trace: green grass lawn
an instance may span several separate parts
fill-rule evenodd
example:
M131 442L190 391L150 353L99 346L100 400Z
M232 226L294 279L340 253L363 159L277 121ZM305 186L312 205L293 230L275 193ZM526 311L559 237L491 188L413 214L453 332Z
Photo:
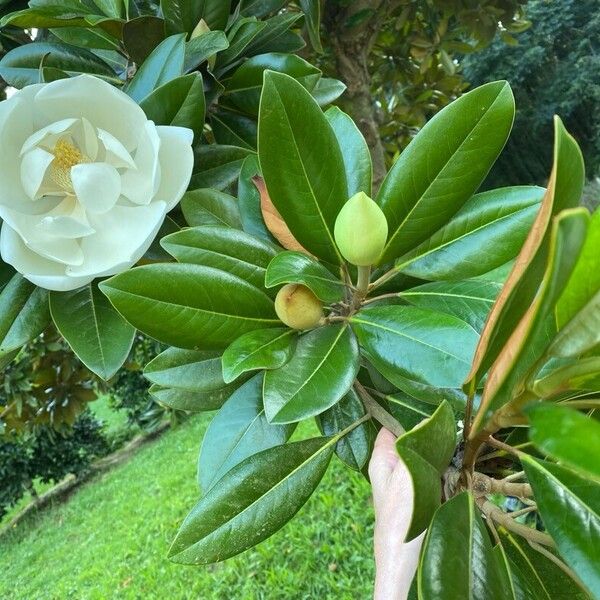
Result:
M373 515L369 500L369 486L362 477L349 471L335 458L319 489L293 521L260 546L222 564L208 567L185 567L172 564L165 557L169 544L182 520L197 498L195 471L198 447L208 420L206 416L199 416L144 447L127 463L83 485L69 499L34 516L0 538L0 598L33 600L50 599L110 599L114 598L159 600L196 599L218 600L291 599L365 599L370 596L374 572L371 551Z

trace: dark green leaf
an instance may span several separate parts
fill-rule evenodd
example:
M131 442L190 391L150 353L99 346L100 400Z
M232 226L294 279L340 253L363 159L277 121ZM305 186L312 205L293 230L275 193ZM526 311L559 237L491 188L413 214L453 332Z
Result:
M298 341L294 355L286 365L278 369L266 372L264 386L264 399L265 411L269 422L282 423L295 422L321 413L335 404L346 394L354 382L359 366L358 345L352 331L345 323L318 328L303 335Z
M77 290L66 292L50 292L50 308L53 321L60 333L83 363L92 371L104 380L110 379L124 363L129 354L135 334L135 329L126 322L94 284L89 284Z
M186 43L185 51L184 68L185 72L192 71L219 52L228 48L229 42L223 31L210 31L197 36Z
M168 263L142 266L122 273L101 283L100 287L120 313L133 325L154 338L177 347L210 349L224 348L242 334L253 330L279 326L280 321L276 318L272 301L260 290L237 277L216 269L199 265L177 264Z
M344 284L325 267L314 259L304 253L292 251L287 251L277 254L268 265L264 282L265 286L269 288L286 283L300 283L309 288L319 299L328 304L338 302L344 298Z
M256 186L253 181L253 177L261 175L257 155L251 155L246 158L243 163L238 184L238 203L243 229L251 235L265 239L269 241L275 241L271 234L267 229L263 219L260 203L260 194Z
M366 466L370 457L377 431L372 422L368 421L354 428L351 432L340 439L336 446L335 453L346 465L355 470L360 471ZM352 388L339 402L318 416L318 421L322 432L326 435L336 435L350 426L365 414L364 406L356 392Z
M588 417L572 409L548 403L541 403L533 406L526 411L530 421L529 438L537 448L545 454L576 470L582 471L589 476L600 479L600 425L597 420Z
M378 201L385 213L389 227L389 240L381 258L382 263L390 262L426 239L447 222L479 187L504 145L510 131L514 115L514 98L507 82L493 82L482 86L464 95L434 116L402 153L386 177L378 194Z
M280 10L286 2L286 0L241 0L240 5L240 13L244 16L254 16L259 18Z
M182 75L185 49L185 38L183 34L169 36L159 44L139 67L135 75L124 90L137 102L141 101L157 88Z
M191 128L194 132L195 138L199 139L204 125L205 105L202 77L198 72L173 79L157 88L142 100L140 104L147 117L158 125L170 125Z
M2 288L0 292L0 357L4 357L39 335L47 326L50 322L50 315L48 303L48 291L38 288L19 274L14 274L10 280Z
M476 508L472 496L466 492L462 492L444 504L438 509L428 530L422 549L418 572L419 600L506 600L505 577L499 561L493 552L488 533Z
M120 48L118 40L104 31L98 28L66 27L52 29L52 34L64 43L85 48L114 51Z
M295 425L277 425L268 423L264 413L262 398L263 374L257 374L237 390L226 402L211 422L204 436L198 466L198 480L204 495L231 469L249 457L262 451L285 443L294 431Z
M290 30L302 18L302 14L290 11L279 14L272 17L265 21L265 25L244 49L242 54L249 57L262 54L269 52L280 52L292 54L305 46L304 40L298 35Z
M254 150L257 144L257 123L255 119L226 108L221 105L210 112L210 121L213 134L217 143L223 145L231 145Z
M398 296L414 306L452 315L466 322L479 333L483 329L487 316L491 309L495 299L502 288L502 284L480 279L473 279L464 281L450 282L432 282L401 292Z
M196 145L194 150L195 160L195 165L191 181L191 188L214 188L220 190L224 189L238 178L242 164L245 158L253 153L250 149L240 147L209 144Z
M266 53L249 59L242 64L225 83L226 88L222 99L226 104L234 107L240 111L254 117L258 116L260 96L263 84L263 74L267 70L288 74L310 91L314 88L321 75L321 71L301 58L293 55L280 53Z
M260 288L264 286L266 268L277 252L276 248L266 242L238 230L227 227L210 226L186 229L166 237L161 242L164 248L180 262L204 265L223 270L239 277Z
M408 275L427 280L452 280L475 277L490 271L513 259L518 253L530 229L544 194L544 188L522 186L488 191L472 196L451 220L427 240L397 260L395 268Z
M165 38L165 21L158 17L147 15L128 20L125 24L123 30L123 42L126 50L131 59L138 65L142 64L152 52Z
M183 197L181 203L182 210L187 223L191 226L217 225L240 229L241 225L239 213L236 202L234 198L222 192L212 189L207 188L205 189L198 189L187 192Z
M229 16L231 0L161 0L160 4L167 26L168 33L191 33L202 18L211 29L225 29Z
M295 349L297 332L286 328L269 329L253 331L241 336L230 345L224 352L222 358L222 365L223 377L226 382L234 381L242 374L248 371L260 369L276 369L285 365L291 358Z
M249 457L229 471L201 499L184 521L169 551L169 557L175 562L190 564L205 564L224 560L249 548L263 540L282 527L304 504L320 481L328 466L336 438L316 438L270 448Z
M389 380L402 389L406 379L437 387L459 387L468 371L478 336L468 324L453 316L411 306L382 306L361 310L351 318L352 327L359 339L362 351L380 372Z
M430 418L426 418L412 429L399 437L396 443L396 448L407 468L411 477L414 496L414 506L410 526L406 537L406 541L414 539L428 527L435 511L439 507L442 495L441 479L453 456L456 445L456 429L453 411L448 402L443 401Z
M300 244L316 256L335 264L342 261L334 241L333 230L336 216L348 197L343 161L339 145L331 127L316 103L304 88L287 75L266 71L259 120L259 153L260 163L271 200ZM287 177L280 177L284 171Z
M18 89L39 82L39 67L43 59L46 67L60 69L71 75L86 73L98 76L112 81L116 81L116 74L108 64L89 51L84 49L57 43L37 42L33 44L26 44L9 51L0 61L0 76L10 85Z
M345 169L348 188L348 196L351 197L362 191L370 197L372 192L372 163L369 149L363 136L351 117L336 107L331 107L325 113L338 141L342 154Z
M323 48L321 43L320 34L321 10L320 0L299 0L299 3L306 17L306 25L311 43L314 49L318 53L323 53Z
M409 430L413 428L425 419L431 416L437 407L430 403L423 402L414 398L403 392L397 392L392 394L387 395L385 399L388 405L389 412L398 420L405 430Z
M252 42L261 32L267 25L267 23L253 18L248 18L242 17L237 22L228 32L229 47L218 54L215 69L215 73L220 77L228 71L238 64Z
M161 404L172 410L180 410L190 412L202 412L218 410L229 396L235 391L237 384L231 384L218 389L204 392L192 391L179 388L175 388L163 387L155 384L150 387L149 392L152 397Z
M522 456L522 463L529 481L533 489L541 517L548 532L554 540L562 557L587 587L594 597L600 592L600 565L597 551L600 546L600 484L595 481L585 478L566 468L544 461L540 461L528 456ZM596 456L594 460L599 461L600 456Z

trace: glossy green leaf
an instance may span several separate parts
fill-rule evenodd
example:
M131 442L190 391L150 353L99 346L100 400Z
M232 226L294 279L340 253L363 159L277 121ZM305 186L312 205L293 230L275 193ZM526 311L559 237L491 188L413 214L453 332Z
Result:
M425 419L429 418L436 410L436 406L430 403L423 402L410 396L403 392L396 392L391 394L386 395L385 402L387 403L389 412L398 420L405 430L409 430L413 428Z
M359 192L363 192L370 197L372 192L372 164L370 152L365 140L352 118L337 107L333 106L324 113L335 134L342 152L342 156L345 169L348 188L348 198Z
M502 545L495 548L502 548L509 565L510 574L513 580L513 586L517 591L516 598L530 600L589 600L588 595L578 588L576 583L559 567L547 557L532 548L525 539L500 528L498 531ZM518 595L519 589L523 593Z
M478 333L482 330L488 315L496 298L502 287L500 283L478 279L472 279L463 281L449 282L432 282L400 292L399 297L411 304L418 307L452 315L466 322Z
M265 25L243 50L243 55L249 57L272 52L281 52L289 54L293 54L305 46L305 43L301 36L290 30L298 25L303 16L300 12L287 11L276 15L264 21Z
M36 337L50 324L50 315L48 301L48 292L42 288L38 288L19 274L14 274L7 283L5 283L0 292L0 358L11 353Z
M427 280L454 280L475 277L490 271L515 258L524 242L535 217L545 190L538 187L521 186L494 190L477 194L467 201L451 220L427 240L397 260L394 268L405 274Z
M263 287L265 279L266 268L277 253L276 247L264 241L249 235L242 231L228 227L211 226L186 229L163 238L161 245L180 262L196 264L217 268L237 276L259 288Z
M199 144L194 149L195 165L190 185L191 188L214 188L220 191L235 182L239 175L242 164L246 157L253 154L251 150L240 147L209 144Z
M267 26L267 22L257 20L253 18L249 18L241 17L228 32L229 47L218 54L216 62L215 71L218 77L221 77L238 64L250 45Z
M295 55L279 53L267 53L250 58L241 65L225 83L226 89L222 98L223 102L246 114L256 117L259 111L260 96L263 84L263 76L266 69L286 74L292 77L310 91L314 88L321 75L321 71L303 59Z
M600 210L596 210L591 217L586 238L577 262L569 280L556 306L556 314L558 329L562 328L581 310L589 303L600 290L600 269L597 268L598 252L600 245Z
M137 102L141 101L157 88L184 74L183 70L185 47L185 38L183 34L169 36L156 47L148 57L139 67L134 76L125 89L129 96Z
M582 246L589 221L589 214L585 208L565 210L554 221L547 265L539 291L519 325L499 355L488 375L481 402L473 426L474 430L479 430L494 411L512 399L512 393L529 371L543 355L551 340L549 336L549 322L554 330L553 312L557 301L573 269Z
M346 324L325 326L311 331L299 337L294 355L286 365L278 369L266 372L264 383L264 401L265 411L269 422L280 423L295 422L321 413L335 404L346 394L352 385L358 371L359 364L358 345L352 332Z
M329 105L339 98L346 91L346 85L342 82L336 79L322 77L312 91L312 95L321 107Z
M319 0L299 0L299 4L305 15L306 19L306 25L310 40L314 50L319 53L323 52L320 36L321 5Z
M197 36L186 43L184 63L184 72L192 71L219 52L228 48L229 42L223 31L210 31Z
M249 457L229 471L203 496L184 521L169 551L169 557L175 562L187 564L206 564L224 560L249 548L270 536L292 518L310 496L325 472L330 460L336 438L316 438L270 448Z
M210 122L215 140L218 144L238 146L239 147L254 150L257 144L257 123L255 119L226 108L221 104L217 108L211 111L210 116Z
M277 11L282 8L286 1L284 0L241 0L240 5L240 13L244 16L254 16L260 18Z
M530 423L529 438L539 450L563 464L600 480L600 425L597 420L588 417L575 410L549 403L534 404L526 411Z
M361 310L349 320L359 340L362 351L382 375L402 389L406 379L437 387L459 387L469 369L472 355L478 339L477 334L467 323L453 316L411 306L380 306Z
M202 18L211 29L225 29L229 16L231 0L160 0L161 10L166 22L167 30L170 33L191 33Z
M24 29L42 28L77 27L85 28L98 26L114 37L120 38L123 26L122 20L91 12L93 9L87 7L80 3L74 6L57 4L50 2L44 5L35 6L5 15L0 21L0 27L12 26Z
M422 549L418 571L419 600L506 600L505 579L500 562L493 552L489 535L476 507L472 496L466 492L462 492L441 506L437 511L428 530Z
M241 222L238 208L235 199L227 194L213 189L205 188L203 189L197 189L187 192L183 197L181 201L181 208L188 225L193 227L209 225L222 226L241 229Z
M257 374L238 389L226 402L211 422L204 436L198 464L198 481L204 495L231 469L247 458L262 451L285 443L294 431L295 425L278 425L269 423L266 418L262 401L262 392L263 374Z
M307 91L290 77L281 73L266 72L259 116L259 155L260 163L271 200L284 219L292 233L302 246L318 257L335 264L342 262L333 237L334 222L340 209L348 198L342 155L335 135L325 116ZM284 171L287 177L280 177Z
M258 159L256 155L251 155L246 158L243 163L238 184L238 206L244 231L254 236L262 238L269 241L275 241L273 237L267 229L263 218L260 203L260 194L253 181L253 177L261 175Z
M205 112L205 104L202 77L198 72L173 79L157 88L142 100L140 104L147 117L158 125L170 125L191 128L194 132L195 138L199 139L203 129Z
M52 318L58 330L81 361L92 371L104 380L110 379L123 364L129 355L135 334L135 330L112 306L106 297L100 292L95 284L89 284L77 290L66 292L50 292L50 307Z
M600 484L596 481L583 477L568 469L551 463L524 456L522 462L528 479L533 489L541 517L548 532L554 540L562 557L586 586L593 596L600 594L600 565L597 551L600 546ZM600 460L600 456L596 456L596 461Z
M345 286L339 279L332 275L330 271L320 263L304 253L293 251L287 251L277 254L268 265L264 282L267 288L273 287L286 283L300 283L309 288L322 301L329 304L337 302L343 299Z
M165 21L161 18L149 15L145 15L129 20L124 24L123 33L123 43L128 54L133 61L138 65L143 63L157 46L165 39Z
M222 367L223 377L226 382L232 382L245 372L260 369L277 369L284 366L291 358L295 350L297 332L287 328L274 328L269 329L253 331L241 336L226 348L222 357Z
M366 421L353 429L339 440L335 449L336 455L349 467L357 471L363 470L366 466L372 451L377 431L372 421ZM335 435L343 431L365 415L365 410L360 398L354 390L350 389L348 393L336 404L318 416L318 422L323 435Z
M45 67L60 69L71 75L77 75L83 73L89 73L112 81L116 80L116 74L108 64L86 49L78 48L57 43L43 42L37 42L33 44L26 44L13 49L4 55L0 61L0 76L10 85L18 89L39 82L39 67L43 59Z
M242 334L253 330L279 326L280 321L276 318L272 301L260 290L235 276L213 268L198 265L165 263L148 265L126 271L101 283L100 287L115 307L131 324L152 337L177 347L207 349L224 348Z
M52 35L64 43L90 49L97 49L113 51L119 50L119 41L115 38L101 29L96 28L70 27L52 28Z
M388 242L381 258L382 263L390 262L426 239L446 223L477 190L502 149L511 130L514 114L514 101L509 84L501 81L486 84L462 96L433 117L402 153L383 182L377 199L388 220L389 234Z
M435 511L439 507L442 495L441 479L453 456L456 445L456 428L453 411L448 402L443 401L431 416L422 421L412 429L400 436L396 442L396 448L407 468L411 477L414 496L414 506L409 529L406 537L406 541L414 539L428 527Z
M573 390L600 391L600 357L591 356L587 358L554 358L549 360L541 371L529 383L529 388L540 398L549 397L562 392Z
M236 390L238 383L224 386L220 388L204 392L192 391L180 388L163 387L154 383L149 389L149 394L158 402L169 409L190 412L204 412L218 410L232 393Z
M465 386L467 390L477 384L496 359L536 296L546 268L546 261L551 235L551 225L553 218L563 210L578 206L585 178L583 159L581 152L574 138L568 134L559 118L555 117L554 163L544 199L529 235L520 252L491 311L476 352L472 368Z

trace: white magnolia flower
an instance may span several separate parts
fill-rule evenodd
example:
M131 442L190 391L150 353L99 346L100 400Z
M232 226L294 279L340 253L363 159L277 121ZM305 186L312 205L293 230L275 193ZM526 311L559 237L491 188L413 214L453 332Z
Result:
M148 120L140 107L124 93L98 78L84 75L26 87L0 104L0 217L3 221L0 237L0 251L3 259L33 283L51 290L71 290L86 284L99 276L111 275L127 269L139 260L153 241L168 211L174 207L187 189L193 168L192 131L182 127L158 126Z

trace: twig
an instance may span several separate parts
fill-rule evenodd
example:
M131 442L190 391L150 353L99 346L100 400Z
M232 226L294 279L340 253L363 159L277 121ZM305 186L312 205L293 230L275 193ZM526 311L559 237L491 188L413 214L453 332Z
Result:
M352 306L353 310L357 310L361 305L368 292L371 270L371 266L357 266L357 283L352 302Z
M474 472L472 479L472 486L473 494L477 497L481 497L496 493L508 496L512 496L522 498L529 498L533 496L533 491L530 485L526 483L514 483L504 480L497 480L479 472Z
M503 481L513 481L521 478L525 476L524 471L520 471L511 474L503 478Z
M514 519L529 513L537 511L537 504L534 503L522 509L514 511L507 513L510 517Z
M389 298L395 298L399 297L399 293L387 293L389 294L384 294L379 296L371 297L373 298L368 298L363 301L363 305L365 305L378 301Z
M356 390L363 402L366 411L383 426L391 432L397 437L400 437L405 431L401 424L375 400L370 395L361 383L356 380L354 384Z

